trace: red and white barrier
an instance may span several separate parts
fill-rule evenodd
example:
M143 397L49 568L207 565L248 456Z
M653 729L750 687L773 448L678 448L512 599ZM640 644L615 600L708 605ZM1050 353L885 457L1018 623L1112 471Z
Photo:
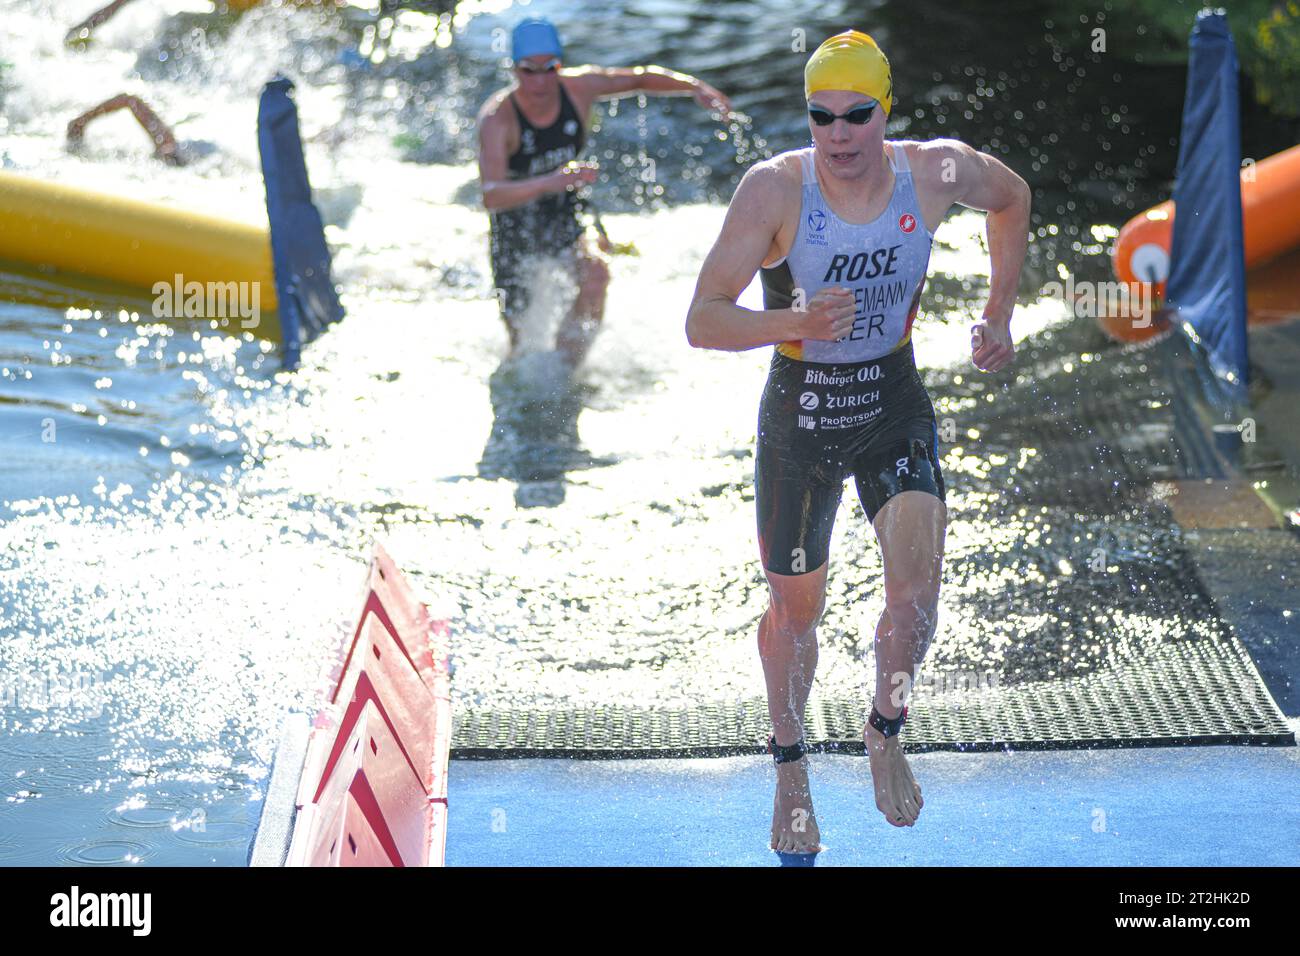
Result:
M340 661L331 698L314 721L297 796L298 811L286 866L442 866L444 861L447 815L447 770L451 733L451 721L447 659L449 629L446 621L436 621L416 598L387 552L376 542L357 626Z

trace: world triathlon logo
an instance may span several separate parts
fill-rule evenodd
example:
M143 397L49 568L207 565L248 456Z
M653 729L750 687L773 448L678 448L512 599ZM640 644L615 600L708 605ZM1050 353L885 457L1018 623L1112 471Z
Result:
M823 236L826 229L827 217L821 209L815 209L808 214L807 223L809 231L806 238L808 243L826 245L828 240Z

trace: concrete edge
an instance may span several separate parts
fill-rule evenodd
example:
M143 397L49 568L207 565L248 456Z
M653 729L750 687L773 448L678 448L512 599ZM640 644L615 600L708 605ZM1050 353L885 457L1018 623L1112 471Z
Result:
M249 851L248 867L282 867L285 863L292 838L297 811L297 791L305 762L310 725L307 715L300 713L289 713L286 717L277 749L272 761L270 777L257 829Z
M1206 372L1196 366L1201 361L1196 348L1176 330L1164 340L1166 365L1174 385L1175 437L1188 460L1202 477L1247 481L1257 497L1273 515L1278 528L1300 533L1297 514L1300 510L1300 478L1287 467L1282 455L1265 440L1243 441L1235 426L1247 417L1255 418L1253 388L1248 399L1232 403L1232 408L1217 407L1206 393Z

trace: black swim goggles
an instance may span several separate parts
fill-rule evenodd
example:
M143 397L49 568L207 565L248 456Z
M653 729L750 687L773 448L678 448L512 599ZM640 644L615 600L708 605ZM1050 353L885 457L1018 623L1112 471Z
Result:
M858 105L844 114L835 114L821 107L810 105L807 113L817 126L829 126L837 119L843 119L854 125L864 125L870 122L878 103Z
M517 70L528 75L540 75L555 72L560 68L561 62L560 58L552 58L544 64L540 66L535 66L530 64L518 63L515 65Z

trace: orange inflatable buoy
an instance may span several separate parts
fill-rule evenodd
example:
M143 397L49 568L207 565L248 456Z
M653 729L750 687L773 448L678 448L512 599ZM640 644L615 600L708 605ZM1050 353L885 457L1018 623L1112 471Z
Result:
M1286 251L1300 247L1300 145L1258 162L1244 164L1241 174L1241 185L1245 264L1248 269L1268 262ZM1168 200L1134 217L1120 230L1112 252L1112 265L1117 279L1126 284L1152 282L1156 302L1163 301L1169 271L1175 209L1174 200ZM1160 318L1147 324L1135 324L1128 315L1098 316L1098 323L1111 338L1128 342L1145 341L1168 327L1168 323Z
M1167 316L1157 309L1151 309L1149 302L1145 312L1130 306L1129 302L1120 302L1118 309L1096 312L1096 321L1107 336L1116 341L1130 343L1145 341L1167 330L1171 327Z
M1241 182L1245 264L1248 269L1300 245L1300 145L1260 161L1242 166ZM1115 275L1122 282L1146 281L1155 283L1158 296L1163 297L1167 277L1175 208L1172 199L1135 216L1120 230L1112 255Z

